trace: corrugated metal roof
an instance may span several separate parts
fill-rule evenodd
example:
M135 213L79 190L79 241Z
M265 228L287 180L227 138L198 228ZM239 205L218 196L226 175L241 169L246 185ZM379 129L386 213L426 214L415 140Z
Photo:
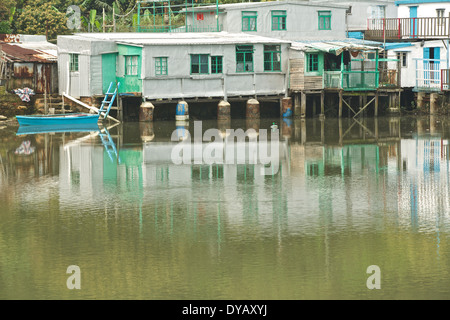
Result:
M24 44L18 43L0 43L1 50L5 53L6 57L9 61L26 62L39 62L46 63L53 62L57 61L57 46L46 42L38 43L28 43Z
M74 39L95 41L96 40L114 41L120 43L134 45L181 45L204 44L225 44L248 43L291 43L291 41L253 35L245 33L230 33L222 31L223 32L187 33L108 33L82 33L66 37L73 37Z
M379 47L375 46L370 46L358 43L351 42L337 41L323 41L319 42L294 42L291 48L294 50L305 51L320 51L334 54L339 55L344 51L366 51L377 50L382 51L383 49Z

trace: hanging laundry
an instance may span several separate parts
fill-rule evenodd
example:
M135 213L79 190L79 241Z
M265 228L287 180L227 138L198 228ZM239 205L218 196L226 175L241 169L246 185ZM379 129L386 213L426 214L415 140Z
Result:
M26 87L22 89L18 89L14 90L14 93L18 95L21 99L22 101L29 102L30 100L30 96L35 94L33 90L29 88Z

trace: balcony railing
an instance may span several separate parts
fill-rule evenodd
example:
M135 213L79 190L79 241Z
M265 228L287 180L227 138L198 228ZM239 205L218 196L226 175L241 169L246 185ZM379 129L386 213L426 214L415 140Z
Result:
M408 40L415 39L419 40L426 39L445 39L449 37L450 33L450 17L428 17L424 18L397 18L375 19L368 19L367 24L367 29L365 33L365 39L370 40L376 40L380 41L385 40Z
M445 64L445 60L431 59L416 59L416 84L415 89L420 91L424 90L429 91L438 91L442 90L442 86L443 84L441 75L442 75L441 67Z
M176 25L158 25L154 26L133 26L131 31L138 32L143 32L166 33L174 33L195 32L219 32L223 29L222 25L216 26L208 26Z
M379 71L324 71L324 88L333 88L342 89L348 91L357 91L376 90L379 85Z

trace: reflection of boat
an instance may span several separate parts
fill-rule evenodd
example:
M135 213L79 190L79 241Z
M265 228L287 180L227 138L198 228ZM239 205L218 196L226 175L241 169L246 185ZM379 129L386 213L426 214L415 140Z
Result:
M23 126L19 126L18 130L16 134L17 135L33 134L46 133L70 132L86 132L99 131L98 123L86 123L88 124L56 125L43 125Z
M91 124L97 124L99 118L99 114L79 113L73 113L69 114L47 115L38 115L16 116L20 126L35 126L39 125L43 126L68 125Z

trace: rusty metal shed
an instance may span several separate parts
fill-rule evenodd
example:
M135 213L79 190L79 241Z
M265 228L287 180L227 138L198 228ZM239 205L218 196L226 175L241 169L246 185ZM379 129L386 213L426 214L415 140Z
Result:
M10 90L27 87L32 89L38 94L46 93L50 94L54 93L58 93L57 54L57 46L45 41L31 42L20 42L12 41L10 42L0 41L0 80L7 90Z

